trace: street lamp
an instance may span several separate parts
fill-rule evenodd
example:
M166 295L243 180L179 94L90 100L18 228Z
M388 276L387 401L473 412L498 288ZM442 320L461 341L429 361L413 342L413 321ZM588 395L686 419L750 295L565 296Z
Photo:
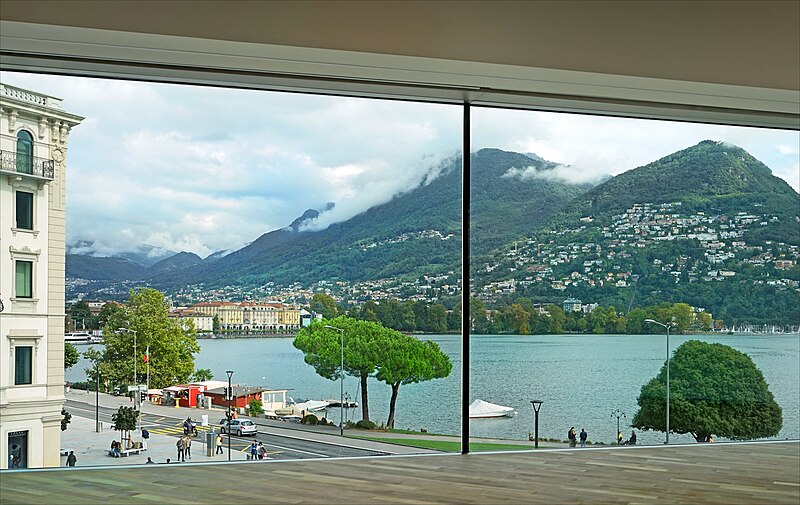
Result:
M343 436L344 422L343 423L344 416L343 412L344 406L343 382L344 372L344 356L343 352L344 330L330 325L325 325L324 328L331 329L335 330L340 332L341 352L340 385L340 436Z
M544 401L538 400L531 400L530 402L535 412L535 448L538 448L538 444L539 422L539 410L543 402Z
M611 412L611 417L616 417L617 421L617 429L616 436L617 442L619 445L621 431L620 433L620 418L626 418L626 414L619 409L618 408Z
M645 323L656 324L666 329L666 355L667 359L666 372L666 437L665 444L669 444L670 422L670 350L669 341L670 329L675 326L671 323L666 324L650 319L645 319Z
M96 383L96 432L98 433L100 432L99 413L99 386L100 382L99 380L100 376L99 365L99 361L95 361ZM88 390L88 384L87 387Z
M228 379L228 391L226 400L228 405L227 416L227 425L228 451L228 461L232 460L231 459L231 406L230 402L231 398L231 379L234 372L231 370L226 371Z

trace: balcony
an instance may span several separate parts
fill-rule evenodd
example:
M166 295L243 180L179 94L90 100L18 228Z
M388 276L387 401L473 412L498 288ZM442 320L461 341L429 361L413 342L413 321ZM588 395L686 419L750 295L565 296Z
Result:
M22 174L48 180L53 180L54 176L54 161L50 159L26 155L22 155L11 151L0 150L0 172Z

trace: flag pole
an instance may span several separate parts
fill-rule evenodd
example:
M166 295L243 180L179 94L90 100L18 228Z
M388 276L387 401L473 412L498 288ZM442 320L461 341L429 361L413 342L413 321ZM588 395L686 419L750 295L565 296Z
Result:
M146 350L147 362L147 372L146 385L148 390L147 393L148 399L149 397L149 383L150 369L149 371L150 366L149 345L148 345Z

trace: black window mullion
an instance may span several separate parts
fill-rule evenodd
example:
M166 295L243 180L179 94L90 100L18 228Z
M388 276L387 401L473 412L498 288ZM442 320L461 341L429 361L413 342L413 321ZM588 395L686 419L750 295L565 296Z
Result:
M461 357L462 361L461 380L461 454L469 454L469 438L470 434L469 423L470 373L470 325L469 321L470 275L470 180L471 156L470 152L471 112L469 103L465 102L463 107L462 140L462 240L461 248L462 260L462 283L461 332L462 336Z

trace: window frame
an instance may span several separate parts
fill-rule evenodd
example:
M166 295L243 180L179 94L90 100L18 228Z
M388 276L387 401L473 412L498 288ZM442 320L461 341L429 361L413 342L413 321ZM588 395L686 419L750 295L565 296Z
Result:
M15 345L13 348L13 386L28 386L33 385L34 371L34 354L35 344L24 345ZM27 350L27 366L21 370L19 360L20 355L19 351L23 349ZM27 370L27 382L20 382L20 374L25 372Z
M15 168L18 173L22 173L28 175L33 175L34 173L33 167L34 149L35 144L33 134L25 128L21 128L16 135L15 147L16 155L16 164ZM24 153L21 153L21 147L27 146ZM21 157L27 157L27 160L21 159ZM29 138L23 138L23 134Z
M23 300L30 300L34 299L35 283L34 267L35 261L28 259L14 259L14 294L13 298ZM28 294L19 294L19 282L20 274L19 267L24 264L29 264L28 279L27 278L28 287Z
M36 231L35 195L32 191L18 190L20 189L14 191L14 224L13 231L32 232ZM19 218L20 212L20 194L30 195L30 207L29 211L30 227L22 226L21 227Z

